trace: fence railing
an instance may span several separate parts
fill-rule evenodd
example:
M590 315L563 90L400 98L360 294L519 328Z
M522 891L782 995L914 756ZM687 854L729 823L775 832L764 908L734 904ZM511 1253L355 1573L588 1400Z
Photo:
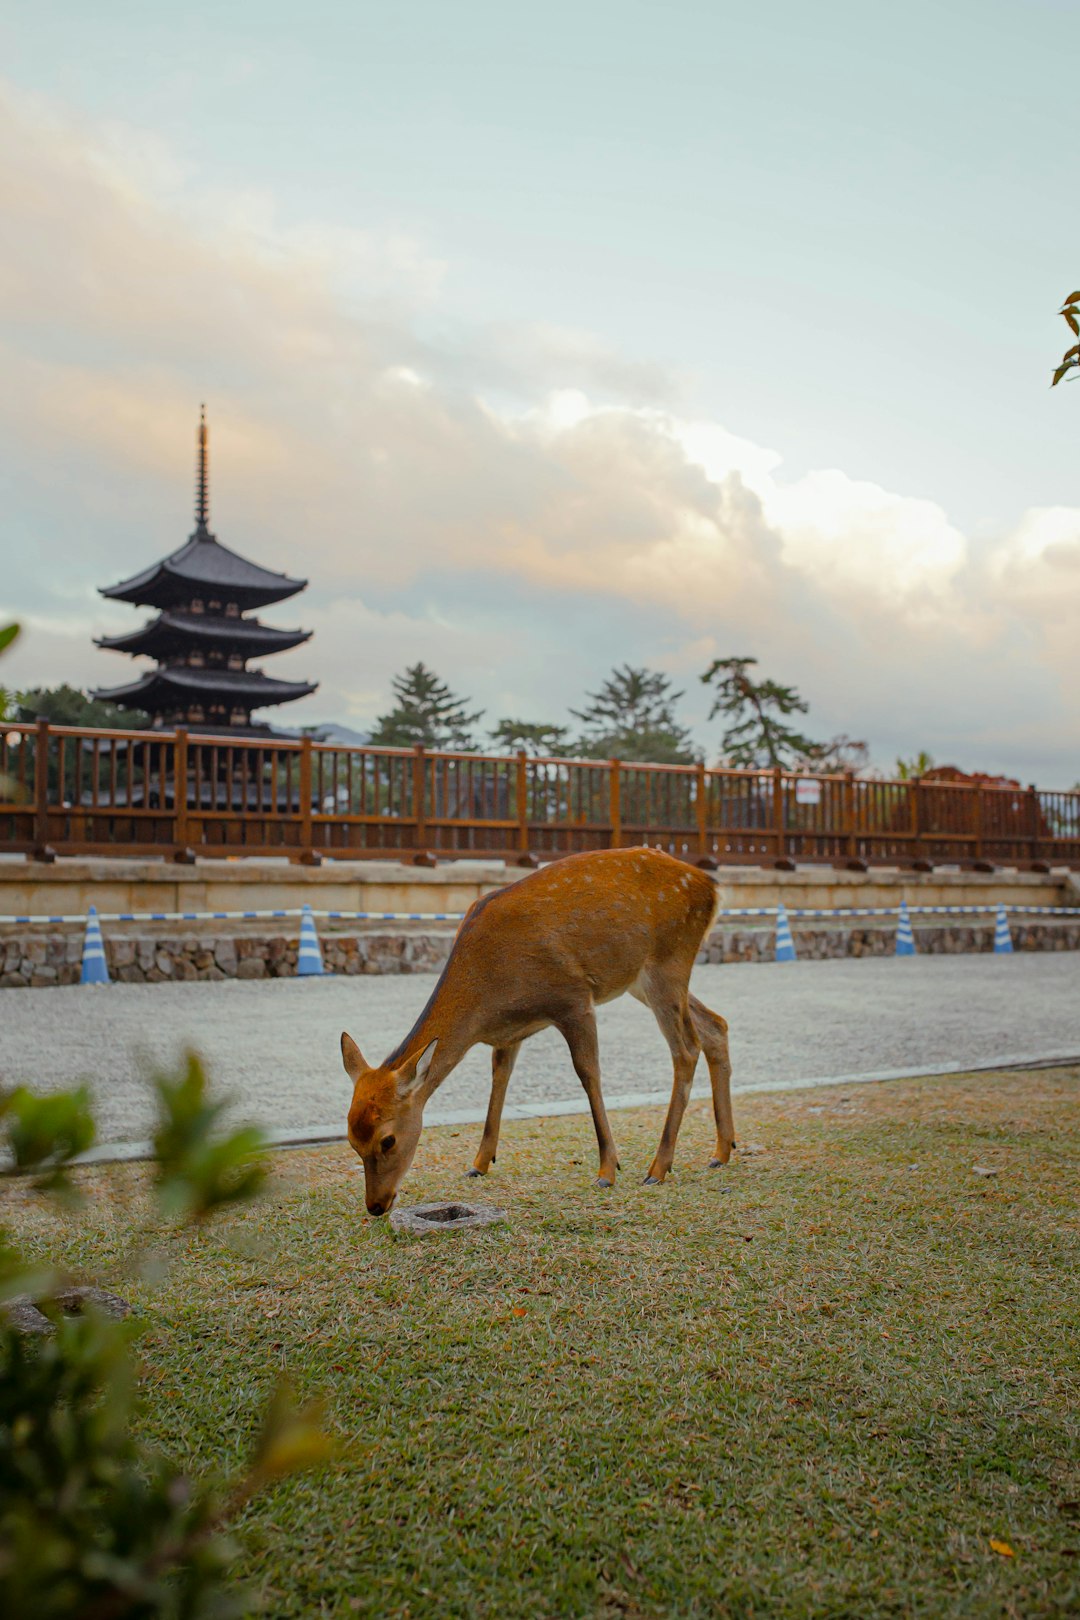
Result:
M176 732L109 731L53 726L43 721L31 726L0 725L0 851L33 855L273 855L296 859L402 857L429 852L441 857L549 858L582 850L649 843L691 860L751 864L822 861L841 864L966 863L1080 866L1080 793L925 781L885 781L844 774L809 778L790 772L659 765L343 746L304 739L233 739Z

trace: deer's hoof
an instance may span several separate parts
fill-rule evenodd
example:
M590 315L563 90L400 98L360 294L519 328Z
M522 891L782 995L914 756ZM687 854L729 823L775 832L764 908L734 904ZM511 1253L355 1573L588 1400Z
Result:
M721 1167L725 1164L725 1160L717 1157L712 1157L708 1164L708 1169L713 1169Z
M596 1188L609 1189L614 1185L614 1181L603 1176L598 1176L595 1183Z
M471 1167L465 1172L466 1178L474 1178L482 1176L484 1172L475 1167Z
M660 1185L661 1183L660 1179L651 1175L646 1175L643 1185Z

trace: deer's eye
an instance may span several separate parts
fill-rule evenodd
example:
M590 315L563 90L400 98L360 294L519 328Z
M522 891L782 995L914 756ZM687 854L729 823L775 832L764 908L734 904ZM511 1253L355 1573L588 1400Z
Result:
M380 1144L380 1150L384 1153L389 1153L395 1145L397 1139L392 1133L383 1138Z

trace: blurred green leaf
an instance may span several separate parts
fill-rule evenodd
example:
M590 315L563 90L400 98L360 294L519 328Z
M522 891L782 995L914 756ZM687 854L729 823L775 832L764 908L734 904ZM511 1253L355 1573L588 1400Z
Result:
M96 1133L87 1087L76 1091L37 1095L24 1086L0 1095L0 1126L16 1172L37 1174L34 1184L37 1190L70 1195L74 1190L65 1172L72 1159L92 1146Z
M3 652L7 647L11 645L20 633L20 627L17 623L5 626L0 629L0 652Z
M226 1105L225 1101L209 1102L204 1065L195 1052L188 1052L182 1073L175 1079L160 1074L155 1081L161 1118L153 1142L156 1157L155 1184L163 1210L170 1215L193 1221L203 1220L218 1208L252 1198L261 1188L267 1175L266 1138L260 1130L249 1126L224 1135L215 1134Z
M283 1382L278 1385L265 1418L252 1466L250 1485L260 1485L300 1470L318 1466L330 1460L335 1450L334 1442L322 1431L324 1408L321 1402L312 1402L299 1409L294 1406L290 1386Z

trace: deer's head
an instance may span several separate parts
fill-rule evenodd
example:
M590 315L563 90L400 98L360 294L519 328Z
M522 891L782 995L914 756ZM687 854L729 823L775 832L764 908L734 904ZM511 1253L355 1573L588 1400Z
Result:
M365 1177L365 1203L370 1214L380 1217L388 1212L415 1153L422 1126L423 1107L427 1099L426 1081L435 1050L436 1041L394 1067L368 1065L353 1038L343 1031L341 1038L342 1061L354 1087L348 1118L348 1140L363 1162Z

